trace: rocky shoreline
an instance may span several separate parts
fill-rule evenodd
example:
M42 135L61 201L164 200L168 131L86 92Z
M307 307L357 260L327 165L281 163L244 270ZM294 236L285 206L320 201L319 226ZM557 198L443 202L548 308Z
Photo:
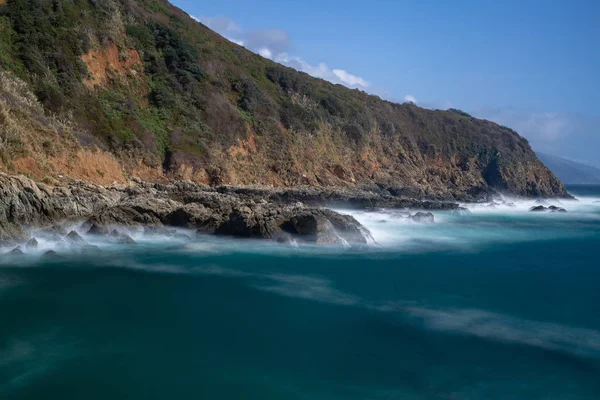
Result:
M114 229L119 227L140 228L152 233L172 234L171 228L193 229L201 233L250 238L263 238L282 242L301 241L319 244L366 243L372 240L370 232L351 216L341 214L326 208L334 206L358 209L382 208L457 209L459 204L433 201L422 201L357 189L337 189L308 187L294 188L236 187L228 186L214 187L186 182L176 182L169 184L158 184L132 180L128 185L116 184L106 187L79 181L72 181L56 186L50 186L25 177L0 174L0 244L4 246L32 246L32 231L45 232L56 240L78 243L77 233L64 231L65 224L80 223L78 231L96 235L105 235L126 242L126 235Z

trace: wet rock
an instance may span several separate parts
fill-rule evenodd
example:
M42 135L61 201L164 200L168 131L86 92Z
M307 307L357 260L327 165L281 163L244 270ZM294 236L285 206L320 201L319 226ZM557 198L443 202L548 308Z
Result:
M429 212L425 213L421 212L418 212L410 218L415 222L424 223L434 223L435 221L434 216L433 214Z
M341 242L362 243L371 239L369 233L354 219L319 207L332 204L347 205L353 208L375 208L379 207L433 209L456 209L458 204L441 201L423 201L406 198L408 191L401 188L393 192L385 188L327 188L311 187L287 188L209 186L187 182L177 182L162 184L134 181L129 186L117 185L107 188L82 182L70 182L53 187L38 184L28 178L0 174L0 187L7 201L0 203L0 242L21 243L29 238L22 226L47 226L38 234L60 244L64 235L66 243L84 245L84 239L75 232L68 232L56 221L86 221L82 226L89 235L110 235L116 240L121 236L110 233L110 226L143 227L146 234L174 236L166 227L172 226L195 229L199 232L277 240L285 230L281 227L289 228L291 233L319 243ZM302 233L295 232L294 224Z
M307 214L294 216L287 221L289 228L293 229L294 235L301 237L303 241L313 242L317 244L338 244L342 243L341 237L337 233L332 223L327 219L322 216Z
M24 253L19 245L9 252L9 254L14 255L23 255Z
M529 211L532 212L559 212L563 213L568 211L567 210L553 205L546 207L539 205L541 206L536 206L531 208Z
M332 244L355 243L363 244L367 243L370 238L370 233L351 216L338 214L329 210L305 210L292 216L280 225L281 229L295 237L299 237L301 240L311 242L318 244Z
M452 211L452 214L460 215L462 216L467 215L471 213L470 210L464 207L460 207L455 210Z
M547 208L542 205L538 205L540 206L535 206L530 208L529 211L532 212L543 212L547 210Z
M65 240L70 243L73 244L84 244L85 242L85 240L75 231L71 231L70 233L65 236Z
M451 200L461 196L439 196L433 201L415 199L410 197L423 197L428 194L418 187L400 187L391 183L352 187L326 187L304 186L289 188L219 186L215 187L187 182L176 182L161 184L132 180L129 185L115 185L106 188L98 185L66 180L57 186L51 187L34 181L23 176L12 176L0 173L0 189L3 198L0 204L0 243L18 244L26 241L29 236L23 226L46 227L40 234L47 236L57 235L62 237L68 234L58 221L69 223L83 220L90 234L107 234L107 227L115 226L163 228L167 226L184 227L208 233L219 233L237 236L276 239L282 232L281 225L294 216L301 216L304 211L312 213L313 219L322 221L315 225L327 231L327 223L322 218L329 221L342 239L347 240L344 235L356 239L358 229L344 230L344 224L337 226L333 214L324 215L318 207L341 206L357 209L375 209L379 208L433 210L456 210L459 206ZM466 195L465 201L491 199L484 187ZM331 176L338 180L342 177L350 177L351 172L335 167Z
M212 217L212 211L202 204L190 203L176 209L167 215L164 221L165 224L178 227L187 227L189 228L204 224L209 219Z
M406 208L430 210L439 209L453 210L459 205L449 201L417 200L413 197L422 197L423 193L418 191L400 190L390 188L372 187L367 189L340 187L326 187L304 186L292 188L237 187L229 186L223 186L216 189L221 193L232 194L244 200L252 199L258 202L264 199L272 203L285 204L292 204L296 202L301 202L310 207L334 206L338 207L358 209L393 208Z
M340 214L331 210L323 209L325 210L318 210L331 222L339 236L349 243L358 244L365 244L374 241L368 229L363 226L353 217L349 215Z
M406 211L396 211L391 213L391 217L394 218L401 218L406 219L411 218L411 216L410 212Z
M552 212L567 212L566 209L558 207L554 205L551 205L551 206L547 208Z
M90 244L84 244L79 247L79 249L83 252L98 252L101 250L99 246L94 245Z
M98 223L92 223L92 224L87 232L87 234L101 236L105 236L109 234L109 229L105 226Z
M155 208L152 199L140 198L133 203L124 203L101 211L86 222L91 225L106 226L116 225L127 226L162 226L160 216L156 214L160 210ZM143 203L148 199L148 203Z
M26 244L26 248L31 249L36 249L38 246L38 242L35 238L31 238Z

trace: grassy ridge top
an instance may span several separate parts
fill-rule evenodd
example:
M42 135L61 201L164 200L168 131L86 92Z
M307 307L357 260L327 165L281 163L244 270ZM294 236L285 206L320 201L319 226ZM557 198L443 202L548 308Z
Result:
M48 115L70 122L71 129L62 136L71 135L81 146L95 146L115 155L127 173L155 179L183 178L208 183L352 186L382 186L401 194L453 199L474 199L492 188L522 195L564 195L564 186L541 164L525 139L509 129L456 110L440 111L427 110L411 104L394 104L363 92L336 85L270 61L224 39L167 2L160 0L9 0L0 7L0 67L28 86ZM3 163L9 165L35 147L14 135L9 145L2 148Z

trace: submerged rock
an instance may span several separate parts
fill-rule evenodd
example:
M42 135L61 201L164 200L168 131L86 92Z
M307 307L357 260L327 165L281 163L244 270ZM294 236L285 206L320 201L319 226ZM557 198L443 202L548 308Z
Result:
M401 218L406 219L411 218L411 216L410 212L406 211L396 211L391 213L391 217L394 218Z
M88 252L96 252L100 251L100 247L95 245L89 244L84 244L79 247L79 248L81 251Z
M455 210L452 211L452 214L460 215L462 216L467 215L471 213L469 209L464 207L460 207Z
M131 244L129 245L137 244L137 242L130 236L126 234L120 234L117 238L118 243L123 244Z
M411 216L411 219L416 222L423 223L434 223L435 221L434 216L433 214L429 212L425 213L421 212L417 212L415 215Z
M532 212L559 212L563 213L568 211L567 210L553 205L546 207L539 205L541 206L536 206L531 208L529 211Z
M552 212L567 212L566 209L562 208L552 205L551 206L547 208Z
M54 258L58 257L58 255L56 251L53 250L49 250L44 253L43 257L48 258Z
M529 211L532 212L542 212L548 210L542 205L538 205L540 206L535 206L530 208Z

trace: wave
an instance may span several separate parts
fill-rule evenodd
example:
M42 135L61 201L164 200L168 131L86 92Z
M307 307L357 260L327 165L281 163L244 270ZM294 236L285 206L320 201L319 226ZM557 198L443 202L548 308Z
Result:
M329 280L324 278L279 274L266 276L274 282L266 285L254 285L255 288L280 295L342 306L356 306L384 313L391 313L407 322L420 321L424 329L476 337L482 339L537 348L590 358L600 358L600 332L595 330L573 327L560 324L530 320L477 309L452 309L421 307L410 304L388 303L375 303L336 289Z
M326 303L349 306L358 304L361 300L357 297L343 292L333 288L329 280L322 278L300 275L278 274L263 275L262 278L272 282L253 286L256 288L265 291L285 296L311 300Z
M383 308L389 311L400 311L413 318L421 320L428 329L445 332L449 332L481 338L500 342L517 344L582 356L596 358L600 358L600 332L590 329L576 328L559 324L528 320L477 309L437 309L408 306L400 306L395 309L391 307Z
M341 290L335 287L332 281L324 277L276 272L261 272L222 267L215 265L184 267L177 265L164 264L150 265L124 262L118 267L154 273L184 274L195 276L216 276L231 279L243 279L248 287L275 295L346 307L355 307L392 316L404 324L417 324L423 329L447 333L474 337L501 343L514 344L595 359L600 358L600 331L575 327L549 322L531 320L474 308L451 308L424 306L413 303L379 301L375 302Z
M456 251L471 251L495 244L578 238L600 235L600 199L592 198L583 198L579 200L556 200L545 202L538 200L521 200L505 198L498 201L484 204L461 204L462 209L453 211L432 211L435 223L419 223L408 217L409 212L390 209L383 209L375 211L357 211L338 209L338 212L350 214L368 229L382 250L407 252ZM547 206L554 205L567 209L567 213L557 212L530 212L529 210L541 203Z

